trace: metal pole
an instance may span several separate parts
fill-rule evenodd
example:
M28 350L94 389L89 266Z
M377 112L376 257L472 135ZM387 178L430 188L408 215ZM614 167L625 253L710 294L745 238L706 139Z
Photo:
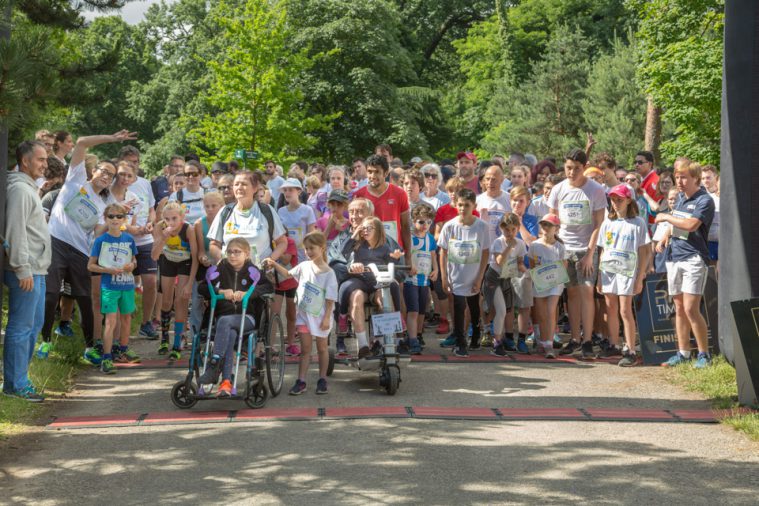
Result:
M5 226L5 211L7 182L8 160L8 127L0 117L0 235L4 236ZM10 41L11 28L12 0L4 0L4 9L2 21L0 21L0 41L5 42ZM2 281L3 277L0 277L0 321L2 320L3 312L3 305L4 293ZM0 247L0 266L4 266L4 255L5 251L4 247Z

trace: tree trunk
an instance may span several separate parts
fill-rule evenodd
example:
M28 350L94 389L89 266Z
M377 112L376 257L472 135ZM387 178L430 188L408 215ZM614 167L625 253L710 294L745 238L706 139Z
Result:
M654 165L658 167L660 160L660 155L661 133L662 128L661 123L661 108L656 106L652 97L648 95L647 100L647 107L645 131L644 149L654 154Z

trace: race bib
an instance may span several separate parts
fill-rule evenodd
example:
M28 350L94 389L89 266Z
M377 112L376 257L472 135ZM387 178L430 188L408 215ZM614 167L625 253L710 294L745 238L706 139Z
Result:
M502 267L500 277L502 279L506 279L515 278L519 275L517 266L518 258L514 257L505 261Z
M503 210L489 209L487 212L487 220L490 226L490 229L494 231L495 238L501 237L500 225L499 227L505 213Z
M619 274L630 278L634 276L637 265L637 253L633 252L614 249L604 249L602 257L599 263L599 269L604 272L611 274Z
M302 292L301 298L298 305L299 309L314 317L319 317L324 309L326 300L326 289L321 288L310 282L306 282Z
M561 203L560 214L560 220L562 225L590 225L592 222L590 208L590 202L586 200L581 201L567 201Z
M448 258L452 263L461 264L476 264L480 262L481 256L481 250L480 245L476 240L468 241L461 241L453 239L449 242Z
M534 284L536 292L546 292L561 285L569 282L569 277L562 261L556 261L536 267L530 270L530 274Z
M418 251L414 251L412 257L412 264L416 270L418 274L421 274L425 276L429 276L432 271L432 258L430 252Z
M190 251L186 250L176 249L172 249L165 246L162 251L162 253L166 259L172 262L177 263L183 262L191 259L191 255Z
M687 240L689 235L689 232L683 229L677 227L673 225L672 228L672 237L680 239ZM672 216L679 218L691 218L692 216L691 214L686 212L680 211L673 211Z
M398 236L397 221L384 221L382 222L386 235L393 238L398 243Z
M101 249L98 259L98 265L107 268L121 268L132 261L133 255L128 243L103 243ZM131 272L111 275L111 284L115 285L130 286L134 284L134 278Z
M91 201L84 187L66 204L63 211L85 230L91 230L97 225L99 218L99 211L95 203Z
M288 234L291 239L295 242L297 248L299 249L301 248L304 235L301 227L293 227L288 229Z

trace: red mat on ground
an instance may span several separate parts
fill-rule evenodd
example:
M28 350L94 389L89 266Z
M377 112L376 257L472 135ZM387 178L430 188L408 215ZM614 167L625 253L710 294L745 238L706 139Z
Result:
M634 421L677 421L670 413L663 410L651 409L596 409L590 408L585 411L590 415L592 420L611 420Z
M131 414L97 416L75 417L68 417L56 418L52 423L48 424L48 428L75 427L85 427L100 426L102 427L114 425L126 425L137 424L138 420L141 414Z
M148 414L142 422L144 424L181 422L179 423L196 422L213 422L228 421L230 418L230 411L186 411L176 412L154 413Z
M327 418L377 418L396 417L405 418L411 417L405 407L349 407L347 408L326 408L324 416Z
M530 409L508 408L501 408L497 410L501 413L501 417L505 419L512 419L516 420L523 419L546 420L554 419L557 420L589 420L580 410L573 408L534 408Z
M682 421L687 422L716 422L718 418L716 413L711 410L706 409L704 410L672 410L671 413Z
M318 408L294 408L272 409L265 408L263 409L248 409L237 411L234 419L235 421L244 420L279 419L298 420L315 419L319 418Z
M412 407L415 418L433 418L438 419L442 418L459 419L497 419L497 415L492 409L486 408L470 408L448 407Z

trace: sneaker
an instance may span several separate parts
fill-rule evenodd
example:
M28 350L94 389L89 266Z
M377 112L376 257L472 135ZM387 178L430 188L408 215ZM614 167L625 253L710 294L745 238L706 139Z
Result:
M158 354L160 355L164 355L168 353L169 351L169 347L168 342L164 341L162 341L159 346L158 350Z
M102 341L97 341L95 344L94 349L101 355L103 355L105 353Z
M491 349L491 355L493 355L503 357L509 356L509 354L503 344L499 343L492 351Z
M6 395L23 399L29 402L34 403L40 403L44 401L44 397L36 391L33 385L29 384L23 389L12 392L2 392Z
M598 344L599 348L603 351L604 351L608 349L613 346L610 342L608 338L603 338Z
M484 347L491 347L494 345L494 341L491 333L487 330L485 330L482 337L481 341L481 345Z
M99 366L102 361L102 356L95 348L90 348L85 350L83 357L86 361L90 362L92 365Z
M703 369L709 367L712 362L711 356L705 353L699 353L697 359L693 364L693 368L699 369Z
M424 348L426 345L423 335L420 334L418 337L418 341L421 348Z
M348 332L348 316L346 315L340 315L338 318L338 332L342 333L344 334Z
M111 353L114 362L121 362L120 357L121 359L121 352L119 346L120 345L113 345ZM103 350L99 349L98 351L103 355L105 354Z
M408 355L412 352L411 351L410 347L406 341L407 340L400 340L396 348L398 354L403 355Z
M158 335L152 323L150 322L144 322L140 327L138 334L139 337L149 340L158 340Z
M217 393L217 397L232 397L232 385L230 379L224 379L220 385Z
M602 342L606 339L602 336L600 335L595 333L591 333L591 341L592 345L600 347Z
M517 350L515 342L513 338L504 338L501 343L508 352L517 352Z
M293 344L287 346L285 352L286 356L300 356L301 352L300 348L297 345Z
M479 342L472 340L471 342L470 340L469 350L479 350L481 349L481 345Z
M202 373L198 379L198 384L203 385L215 385L218 381L221 370L220 366L222 361L219 359L212 359L207 365L206 370Z
M58 327L54 330L55 334L59 336L64 337L70 338L74 336L74 332L69 321L65 323L61 322Z
M456 346L457 341L454 335L449 335L446 339L440 342L440 347L445 348L451 348L455 346Z
M621 349L615 345L609 344L605 349L603 348L597 355L598 358L603 358L622 357L623 353Z
M114 365L113 360L109 359L103 359L101 362L100 367L101 371L106 374L114 374L116 373L116 369Z
M545 354L545 358L548 359L555 359L556 357L556 353L552 348L548 348Z
M426 328L434 328L438 326L440 322L440 316L437 314L433 314L431 317L427 317L425 321L424 326Z
M553 341L553 349L561 349L563 345L563 342L561 338L558 334L554 334Z
M176 349L172 349L169 355L169 360L172 361L177 361L181 359L181 355L180 350L175 348Z
M363 359L368 357L371 355L371 351L369 347L368 346L364 346L359 349L358 353L358 357L359 359Z
M384 352L382 344L381 345L379 341L374 341L371 347L371 351L372 355L377 356L381 355Z
M625 353L622 358L617 365L621 367L633 367L639 364L639 360L637 354Z
M411 342L409 347L410 349L410 353L413 355L421 355L422 353L422 347L418 339Z
M344 338L342 336L338 336L336 339L336 352L339 354L345 354L347 351L345 344Z
M305 392L306 392L307 388L307 383L298 379L290 390L289 393L291 395L300 395Z
M526 342L529 347L535 347L537 343L537 340L535 336L534 332L526 336Z
M318 395L323 395L328 394L328 391L327 382L325 378L320 378L317 383L317 385L315 393Z
M517 352L521 354L529 354L530 352L525 340L519 340L517 343Z
M450 325L447 319L441 317L439 325L438 325L436 330L436 334L442 335L449 334L450 332Z
M466 347L464 346L458 346L454 348L453 352L454 356L461 357L469 357L469 355Z
M141 359L131 348L124 352L119 351L118 356L114 353L114 361L124 363L141 363Z
M47 359L49 355L49 353L52 347L50 342L42 342L39 346L36 352L36 354L37 358L42 359Z
M663 367L674 367L678 365L683 364L690 361L690 359L685 357L678 351L677 353L665 362L660 365Z
M589 359L596 358L596 356L593 349L593 345L592 341L585 340L581 344L581 350L582 358Z
M571 338L570 341L565 344L561 349L559 353L561 355L569 355L573 354L576 350L580 348L579 343Z

